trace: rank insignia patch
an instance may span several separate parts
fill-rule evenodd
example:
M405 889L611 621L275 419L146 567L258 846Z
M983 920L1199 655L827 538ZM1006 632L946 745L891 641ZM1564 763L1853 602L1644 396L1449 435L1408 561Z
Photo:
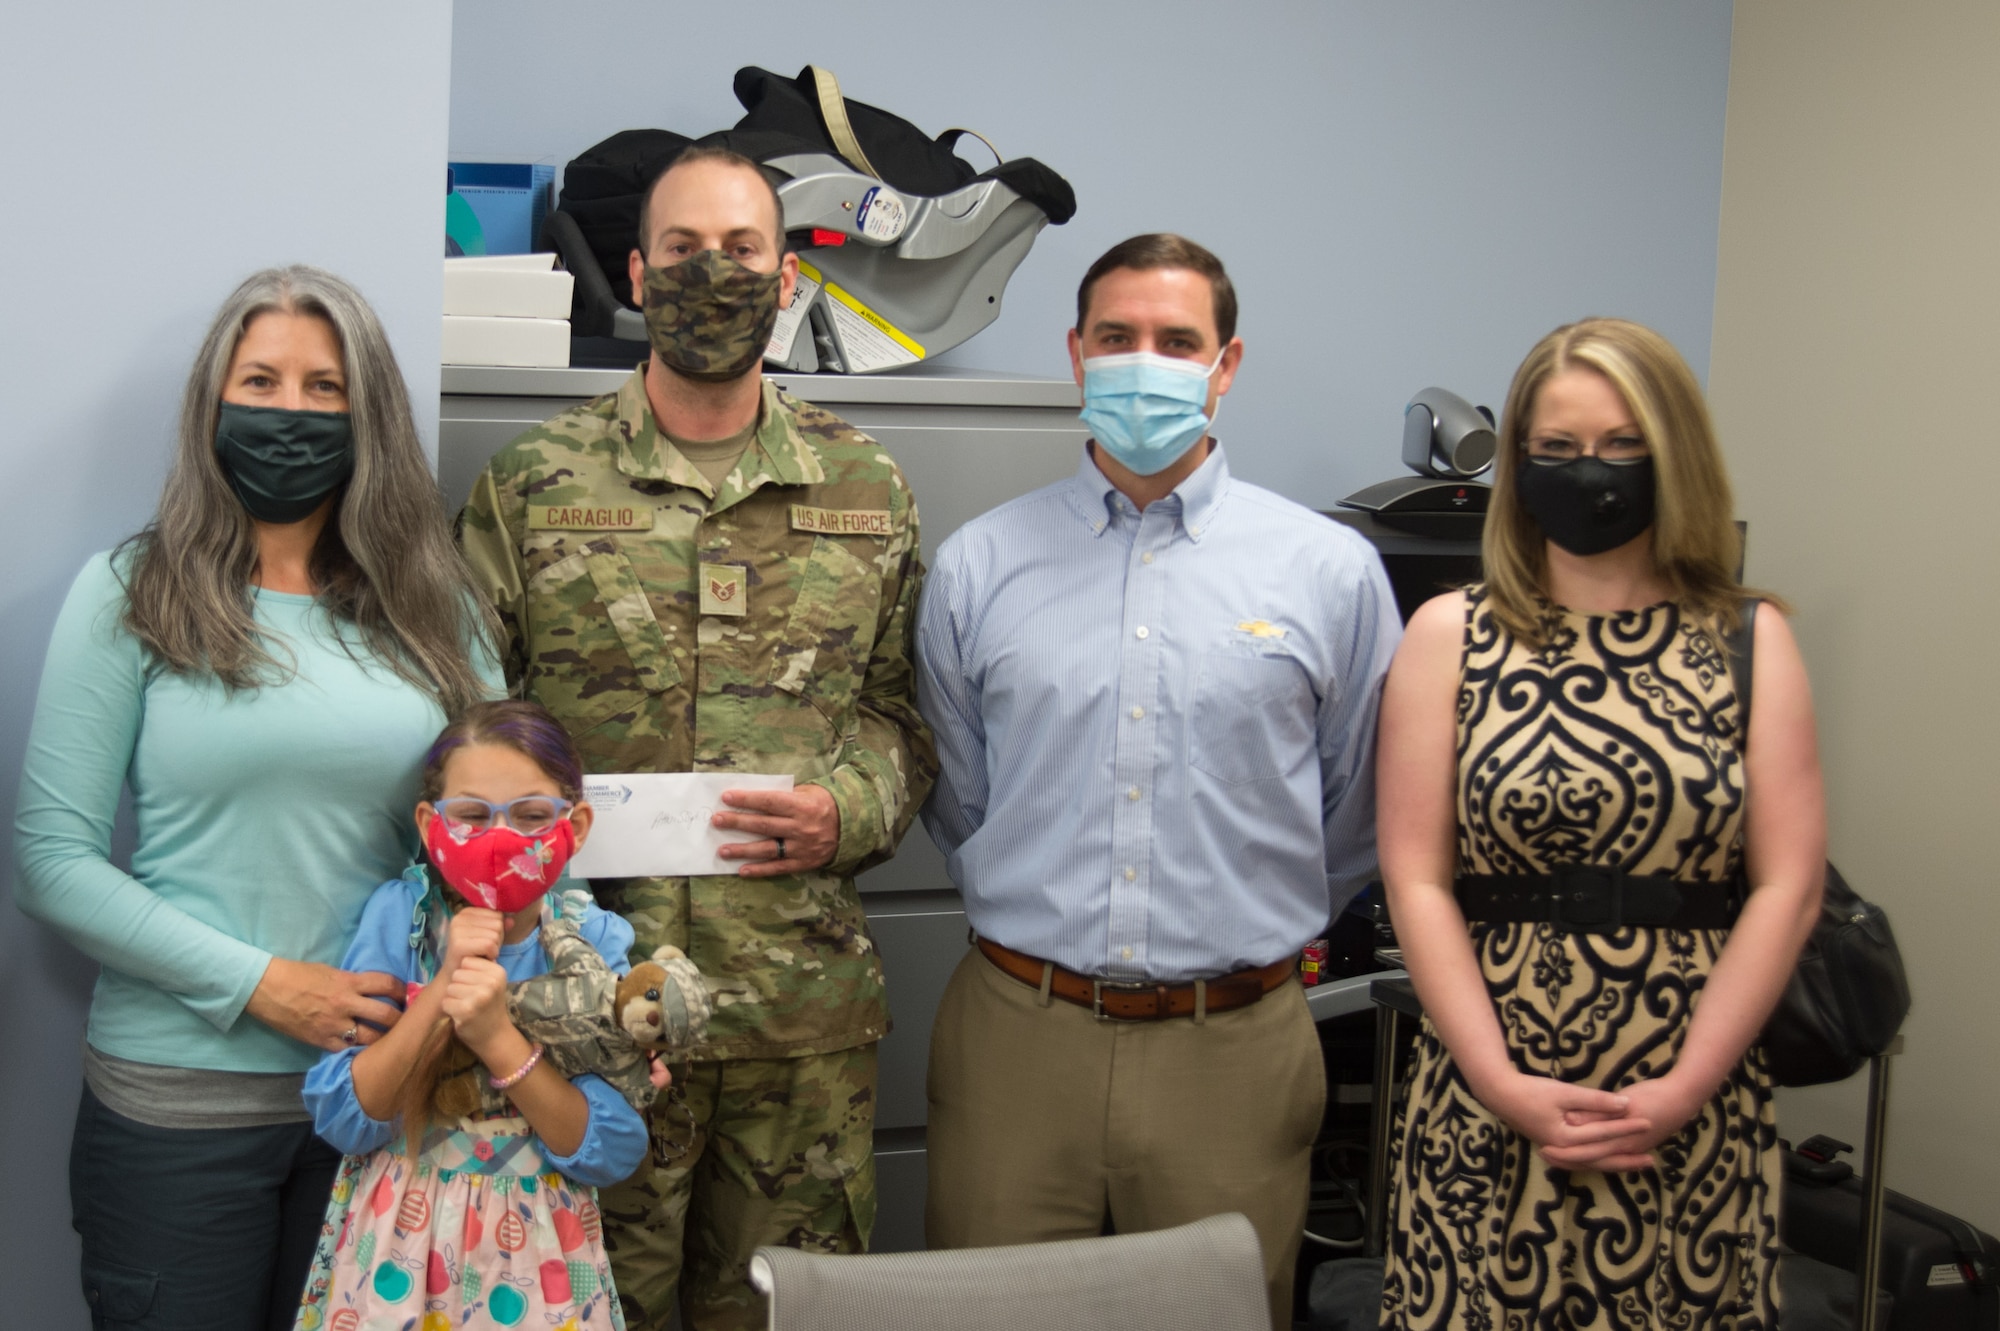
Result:
M700 614L707 615L741 617L747 615L747 584L746 569L740 566L703 563L699 566L698 574L700 581Z

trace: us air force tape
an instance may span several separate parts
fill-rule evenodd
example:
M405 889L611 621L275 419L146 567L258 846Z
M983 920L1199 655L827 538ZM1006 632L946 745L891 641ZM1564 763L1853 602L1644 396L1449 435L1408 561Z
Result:
M886 510L835 510L794 504L791 508L791 525L794 530L830 535L862 535L883 538L891 536L890 513Z

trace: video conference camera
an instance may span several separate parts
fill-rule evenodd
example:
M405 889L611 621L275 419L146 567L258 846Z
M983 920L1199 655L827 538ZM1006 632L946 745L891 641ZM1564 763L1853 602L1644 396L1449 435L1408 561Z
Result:
M1498 447L1492 411L1435 385L1419 391L1406 406L1401 459L1417 475L1397 478L1369 486L1339 501L1342 506L1368 512L1383 525L1421 535L1477 540L1483 524L1491 486L1472 479L1491 468Z

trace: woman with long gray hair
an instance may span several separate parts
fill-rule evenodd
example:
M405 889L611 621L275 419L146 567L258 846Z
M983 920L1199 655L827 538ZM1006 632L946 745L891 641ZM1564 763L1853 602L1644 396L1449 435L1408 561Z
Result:
M410 820L425 745L452 714L499 689L490 624L461 564L413 424L407 391L377 316L347 282L310 267L260 271L224 302L196 358L183 395L177 454L153 523L114 550L91 559L73 584L52 636L23 770L16 831L20 905L102 964L90 1011L71 1167L72 1221L82 1237L83 1286L96 1324L212 1331L290 1327L338 1159L313 1133L299 1087L320 1051L371 1042L398 1017L403 986L386 975L346 973L337 964L374 885L396 876L417 852ZM138 828L128 870L112 859L113 818L128 789Z

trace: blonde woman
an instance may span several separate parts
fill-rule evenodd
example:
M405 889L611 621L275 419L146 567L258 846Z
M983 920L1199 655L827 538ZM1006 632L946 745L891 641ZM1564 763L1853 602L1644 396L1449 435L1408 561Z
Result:
M418 794L419 756L443 722L497 683L488 628L458 556L412 421L406 389L379 321L353 287L316 268L260 271L225 301L196 357L183 395L177 453L153 524L79 573L53 631L22 775L16 842L19 904L102 964L90 1014L69 1182L87 1302L101 1325L231 1331L291 1326L338 1157L314 1137L299 1087L320 1051L368 1043L398 1018L401 982L336 968L374 884L397 876L416 850L406 813ZM113 814L129 788L139 833L128 870L110 858Z
M1669 342L1635 323L1596 318L1555 330L1529 353L1509 391L1484 546L1485 583L1429 601L1413 618L1385 685L1378 758L1380 857L1394 922L1426 1015L1395 1160L1385 1327L1774 1330L1779 1160L1769 1082L1754 1041L1791 971L1817 910L1825 852L1822 789L1807 676L1786 620L1769 603L1753 618L1756 664L1747 735L1724 640L1739 624L1738 546L1728 483L1696 381Z

